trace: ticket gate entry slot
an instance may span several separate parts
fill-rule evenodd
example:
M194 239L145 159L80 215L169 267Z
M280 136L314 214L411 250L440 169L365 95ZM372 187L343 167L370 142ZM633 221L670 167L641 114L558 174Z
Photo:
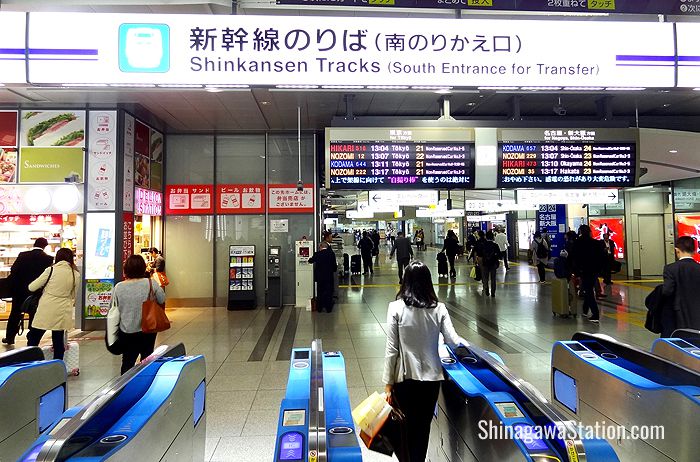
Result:
M498 462L503 461L560 462L587 461L611 462L620 460L606 441L598 439L585 439L580 436L577 428L531 385L514 375L497 357L486 351L472 345L453 348L442 344L440 352L446 379L441 386L436 413L432 426L428 457L429 462ZM485 433L490 429L494 434Z
M700 452L700 441L697 437L697 430L700 426L700 374L636 347L618 342L607 336L579 332L574 335L571 341L556 342L553 347L552 358L552 396L555 402L566 413L588 425L599 423L622 426L625 434L610 442L624 461L682 461L695 460ZM632 439L632 428L658 429L646 438Z
M344 359L341 352L323 352L321 340L313 340L311 348L293 348L286 394L281 404L275 450L275 461L304 462L358 462L362 460L361 452L355 432L347 387Z
M39 347L27 347L16 349L0 354L0 401L4 409L0 413L0 460L15 461L22 455L43 431L57 422L65 410L66 402L66 371L64 363L58 360L45 361L43 353Z
M65 412L60 420L45 431L19 460L23 462L72 461L168 461L200 461L204 459L206 429L205 406L205 364L203 356L185 356L184 347L180 344L173 347L161 346L156 353L104 387L98 396L85 406L72 408Z
M673 332L671 338L660 338L654 341L652 345L652 353L677 364L700 373L700 331L688 329L680 329Z
M266 305L269 308L282 308L281 277L281 246L270 246L268 249L267 274L267 282Z

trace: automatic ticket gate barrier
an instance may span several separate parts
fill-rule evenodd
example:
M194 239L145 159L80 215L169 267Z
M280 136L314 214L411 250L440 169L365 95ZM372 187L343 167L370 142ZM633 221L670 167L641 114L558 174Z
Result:
M58 360L44 361L44 355L39 347L27 347L8 351L0 355L0 401L2 408L0 415L0 460L16 461L36 439L42 431L51 426L59 419L65 410L66 402L66 371L64 363Z
M181 343L173 347L162 346L150 357L105 387L95 399L85 406L68 409L56 424L47 429L19 460L23 462L74 461L166 461L181 462L203 461L205 452L205 362L203 356L185 356L185 348Z
M670 338L660 338L654 341L652 345L652 353L689 369L700 372L700 330L680 329L675 331Z
M353 462L362 460L361 451L353 423L345 373L345 365L342 352L323 352L321 340L313 340L311 348L293 348L286 394L281 404L275 450L275 462Z
M510 461L551 462L613 462L619 460L611 447L604 439L582 439L578 433L578 428L569 421L531 385L515 376L498 357L475 346L460 346L454 349L442 344L440 353L446 378L441 387L436 413L431 432L428 460L432 462L497 462Z
M624 434L611 442L624 461L684 461L697 460L700 453L700 439L697 432L700 427L700 377L698 373L638 348L618 342L606 336L583 333L576 333L570 341L555 342L552 354L552 397L561 407L588 425L624 426ZM663 434L656 434L656 429L663 429Z

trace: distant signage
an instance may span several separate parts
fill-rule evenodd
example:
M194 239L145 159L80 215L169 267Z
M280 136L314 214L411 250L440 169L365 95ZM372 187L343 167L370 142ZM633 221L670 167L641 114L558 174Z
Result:
M564 249L565 239L565 233L567 232L566 205L557 205L551 204L540 206L536 216L536 226L538 231L546 232L549 237L550 247L550 254L551 258L558 257L561 250Z
M609 204L618 203L620 195L619 189L582 189L560 190L528 190L525 189L517 191L517 196L518 204Z
M305 184L302 191L298 191L296 185L269 185L268 194L269 213L273 214L302 213L314 213L314 189L313 184Z
M111 306L112 300L112 294L114 286L114 280L110 279L88 279L86 282L86 298L84 319L102 319L106 317Z
M52 215L0 215L0 223L4 223L20 225L62 225L63 222L62 215Z
M464 209L468 211L486 211L509 210L517 205L514 200L465 200L464 203Z
M133 212L134 208L134 140L135 120L130 114L125 114L124 119L124 143L123 147L124 151L123 190L123 207L124 211Z
M199 184L201 185L169 185L165 187L166 209L166 215L213 214L214 208L213 185Z
M261 184L226 184L217 186L216 209L218 214L261 214L265 213L264 192L265 187Z
M84 152L82 147L65 148L41 147L23 147L20 152L19 165L19 183L66 183L66 178L74 176L78 182L82 182L84 177Z
M625 233L624 218L605 217L591 217L589 223L594 239L603 240L605 234L609 234L609 240L614 242L616 245L616 252L614 256L617 259L625 259Z
M135 188L135 212L137 215L162 216L162 206L163 194L159 192L139 188Z
M474 144L465 140L472 137L472 131L467 129L450 129L393 128L389 129L327 129L326 174L327 184L330 188L341 189L359 189L370 190L391 188L402 189L424 189L430 187L453 188L472 188L474 183Z
M460 217L465 217L465 210L461 209L446 210L444 209L417 209L416 212L416 218L437 218Z
M676 24L677 43L678 49L678 86L691 88L700 87L700 53L698 50L698 43L700 43L700 25L696 22ZM694 14L700 15L700 2L696 0L682 3L682 7L690 8L694 9Z
M692 237L695 241L695 251L693 257L696 261L700 263L700 256L698 243L700 240L700 215L676 215L676 225L677 237L688 236Z
M130 212L123 212L122 237L122 262L125 262L127 258L133 254L134 250L134 214Z
M88 211L114 210L116 196L117 144L117 111L91 111L89 124L90 138L88 182Z
M2 63L2 72L0 72L0 83L26 83L27 79L26 70L25 51L26 43L26 13L22 12L3 12L0 16L0 29L2 32L2 45L0 48L0 60Z
M284 85L380 86L384 85L421 86L615 86L674 87L676 69L673 24L649 22L533 21L412 18L363 18L360 26L354 17L257 16L112 14L38 12L29 14L27 71L33 84L133 84ZM442 6L451 10L462 3L446 0ZM570 11L574 9L540 6L543 11ZM548 5L544 0L538 0L537 5ZM589 0L588 5L597 4L599 0ZM610 9L604 7L599 11L609 13Z

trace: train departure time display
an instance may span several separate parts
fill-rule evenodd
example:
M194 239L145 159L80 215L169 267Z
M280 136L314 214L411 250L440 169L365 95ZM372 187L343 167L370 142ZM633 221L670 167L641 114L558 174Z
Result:
M328 187L334 189L419 189L432 188L451 189L456 188L463 189L474 188L474 144L469 129L429 129L425 128L405 129L372 129L329 129L332 136L327 139L327 148L326 179Z
M498 186L504 188L531 187L542 188L621 187L635 186L637 176L637 155L635 142L596 141L594 131L567 131L577 135L569 137L563 134L560 138L550 133L568 133L565 131L553 131L544 132L551 140L499 142L498 177Z

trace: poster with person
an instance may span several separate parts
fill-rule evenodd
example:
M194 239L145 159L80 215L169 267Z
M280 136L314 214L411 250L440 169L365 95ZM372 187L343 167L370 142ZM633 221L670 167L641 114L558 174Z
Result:
M676 215L676 223L677 237L688 236L692 237L696 242L696 250L694 254L694 259L700 263L700 254L698 250L698 242L700 239L700 216L696 215Z
M596 218L591 218L589 222L593 237L602 241L605 234L609 234L609 239L615 242L616 248L615 259L621 260L625 260L625 242L624 219L617 217L600 217Z

